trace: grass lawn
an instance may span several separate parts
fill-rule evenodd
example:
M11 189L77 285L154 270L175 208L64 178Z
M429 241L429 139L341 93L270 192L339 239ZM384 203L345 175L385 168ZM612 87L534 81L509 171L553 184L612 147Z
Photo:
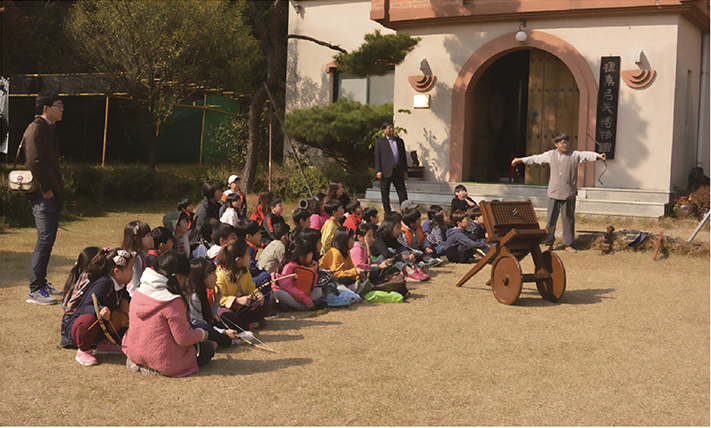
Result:
M0 416L3 425L576 425L709 425L709 257L676 255L675 251L655 263L650 252L621 251L605 257L592 248L573 254L560 251L568 276L566 293L558 305L542 300L533 284L525 284L520 300L513 306L498 304L485 284L491 269L485 268L459 289L453 286L470 266L445 264L431 270L432 280L412 286L414 298L403 304L359 304L317 317L297 320L284 313L256 335L281 353L271 354L242 346L219 351L213 361L190 378L174 379L129 373L120 356L98 356L99 366L83 367L74 361L75 351L58 348L62 307L25 304L29 264L36 236L34 229L14 229L0 235L0 362L2 366ZM104 216L63 222L50 263L49 280L60 289L80 250L87 245L118 246L124 224L138 218L155 227L173 206L144 204L107 212ZM688 239L697 222L665 222L609 220L617 228L638 229ZM607 221L579 220L577 230L604 230ZM524 273L533 273L530 256L522 262ZM709 243L708 226L696 240Z

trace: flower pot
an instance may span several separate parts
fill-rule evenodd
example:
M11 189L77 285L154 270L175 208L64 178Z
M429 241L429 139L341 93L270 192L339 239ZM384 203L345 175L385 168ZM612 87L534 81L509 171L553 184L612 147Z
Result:
M690 218L692 217L696 217L697 213L697 206L692 203L684 203L679 205L679 207L676 213L677 218L682 219Z

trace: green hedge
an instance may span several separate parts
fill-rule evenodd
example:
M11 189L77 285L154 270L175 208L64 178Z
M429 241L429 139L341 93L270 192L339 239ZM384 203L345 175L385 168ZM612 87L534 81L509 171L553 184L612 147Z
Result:
M89 215L106 207L124 203L152 201L150 200L176 202L183 197L190 197L196 206L202 198L201 193L202 184L208 179L214 179L225 183L228 176L239 171L227 166L201 167L194 165L161 165L155 172L140 164L121 164L103 167L87 164L62 162L66 193L64 216ZM303 168L314 193L326 191L329 182L334 178L343 182L346 193L351 195L364 192L371 182L374 175L372 169L365 171L346 171L335 165L327 168L309 167ZM10 192L7 181L7 171L0 176L0 231L12 227L34 227L34 220L26 196L17 192ZM309 195L299 169L290 164L284 165L274 163L272 173L272 190L274 194L288 201L296 201ZM254 188L255 192L268 188L268 165L260 165L257 170Z

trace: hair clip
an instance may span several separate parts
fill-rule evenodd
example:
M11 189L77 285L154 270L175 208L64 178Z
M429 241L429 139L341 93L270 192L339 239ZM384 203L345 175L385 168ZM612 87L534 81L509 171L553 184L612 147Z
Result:
M136 237L139 233L140 228L139 224L136 224L133 229L133 233Z
M128 259L134 255L125 250L121 249L117 251L117 255L113 258L114 263L118 266L125 266Z
M103 250L103 252L108 252L112 250L108 247L105 247Z

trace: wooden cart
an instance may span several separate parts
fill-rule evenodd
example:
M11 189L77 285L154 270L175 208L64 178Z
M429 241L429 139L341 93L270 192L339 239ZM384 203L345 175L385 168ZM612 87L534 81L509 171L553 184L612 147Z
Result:
M561 259L551 251L541 252L539 244L548 234L548 229L540 229L531 200L523 202L496 201L492 202L481 201L479 205L484 219L489 244L495 244L486 255L465 275L460 279L456 286L460 287L487 264L492 261L491 278L487 283L491 287L495 297L499 302L509 305L515 303L519 296L524 282L535 282L539 292L544 299L553 302L559 301L564 293L566 285L566 273ZM535 266L535 273L523 275L519 261L531 253Z

